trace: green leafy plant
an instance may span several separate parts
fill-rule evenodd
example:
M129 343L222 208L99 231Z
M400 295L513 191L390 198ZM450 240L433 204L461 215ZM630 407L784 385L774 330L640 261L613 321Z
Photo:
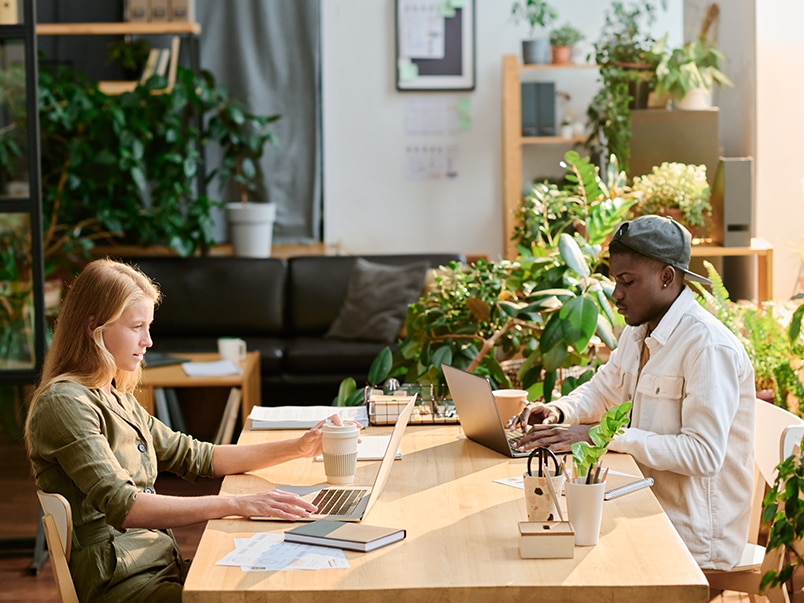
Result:
M800 373L804 365L804 342L801 331L802 317L804 313L804 295L796 295L788 303L768 302L759 305L748 302L732 302L720 276L711 263L704 261L712 285L710 290L697 283L690 283L697 291L700 303L716 316L736 335L743 345L754 369L756 391L771 390L776 404L787 409L789 405L788 398L792 395L797 402L796 413L804 417L804 386Z
M557 385L565 392L590 378L597 366L597 341L613 349L617 344L612 330L617 320L609 300L613 285L599 269L603 263L603 242L627 213L632 202L620 196L626 179L612 167L605 182L588 160L571 151L565 157L569 189L562 192L550 185L538 184L519 210L515 236L520 254L516 261L489 262L482 260L466 265L454 263L442 268L432 289L409 306L406 321L406 336L394 354L391 374L406 383L443 383L442 362L488 377L496 388L509 388L513 377L535 398L550 400ZM510 360L521 361L514 376L509 374L504 364ZM576 372L570 380L562 378L569 368Z
M373 362L368 373L366 387L377 387L389 376L392 366L392 353L389 347L384 347ZM364 388L357 390L355 378L348 377L340 385L338 394L333 404L336 406L355 406L364 403Z
M589 437L592 441L592 445L585 441L576 442L571 445L571 449L578 477L587 476L592 468L596 466L599 461L606 452L610 443L615 436L623 432L623 428L629 423L632 404L629 400L607 410L602 417L599 424L589 429Z
M732 82L719 67L725 60L725 56L707 36L703 35L701 37L669 52L664 52L663 47L667 38L660 41L656 51L661 54L661 59L656 68L656 75L655 94L660 97L669 94L676 100L681 100L690 90L699 89L711 90L715 85L733 86Z
M765 495L763 501L762 522L768 525L768 540L766 546L767 551L782 548L782 562L778 571L772 570L765 573L760 579L760 590L764 591L768 587L791 584L796 569L804 563L802 540L804 536L804 466L800 451L790 455L776 467L777 472L774 484ZM804 442L799 446L804 450Z
M124 39L113 42L109 46L109 52L107 60L110 64L116 64L120 66L123 71L124 76L128 79L136 79L142 72L151 48L151 44L147 41L143 39Z
M579 30L568 23L550 32L550 42L552 46L572 46L585 38L584 34Z
M706 166L664 161L660 166L654 166L648 175L634 177L633 190L642 197L637 206L638 211L643 215L660 213L667 209L680 209L684 223L689 226L704 226L707 217L711 214L710 189L706 176Z
M556 11L548 2L541 0L518 0L512 4L511 14L516 22L524 21L529 25L530 29L529 37L534 38L539 27L546 28L557 19L558 15Z
M254 162L261 156L265 144L274 140L268 126L279 117L275 115L258 115L244 111L224 87L220 86L210 72L178 68L175 85L169 93L153 94L167 85L164 76L154 76L133 91L119 96L104 95L86 76L65 67L40 70L39 101L40 134L42 139L42 179L45 255L50 270L66 268L83 259L99 239L145 246L164 245L183 255L206 251L214 241L213 208L221 204L196 190L200 177L206 182L215 177L234 182L244 191L256 188L257 169ZM223 146L223 163L202 175L202 149L213 142Z
M600 74L600 85L587 110L587 124L590 134L584 144L591 153L605 157L616 155L623 170L628 171L630 159L631 111L636 93L635 88L641 84L652 86L656 68L661 57L654 52L656 41L648 32L655 18L657 8L654 2L634 3L627 6L622 2L613 2L606 14L601 36L594 44L595 58Z
M222 190L230 182L237 186L239 200L244 203L248 202L249 193L257 190L258 162L268 144L278 147L278 139L270 126L282 116L278 114L260 115L245 110L241 103L231 97L227 90L209 79L207 92L212 101L208 110L211 114L207 129L208 139L221 146L223 153L221 164L209 173L209 179L217 177Z

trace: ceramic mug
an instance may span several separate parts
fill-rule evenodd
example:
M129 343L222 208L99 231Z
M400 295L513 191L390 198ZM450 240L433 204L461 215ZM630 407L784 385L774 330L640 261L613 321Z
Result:
M219 338L217 342L219 355L220 355L222 360L228 360L237 363L245 359L247 351L246 342L242 339L225 337L223 338Z

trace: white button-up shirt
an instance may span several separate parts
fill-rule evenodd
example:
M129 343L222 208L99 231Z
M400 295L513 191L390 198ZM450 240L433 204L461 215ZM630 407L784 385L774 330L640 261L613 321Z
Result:
M701 568L730 569L738 561L746 542L749 526L753 472L753 445L755 391L753 369L742 345L728 329L698 303L692 291L685 288L648 338L646 325L625 328L615 351L590 381L552 404L562 409L566 423L597 423L605 410L628 400L633 400L631 425L609 445L610 450L631 454L645 475L654 478L653 492ZM642 372L638 373L640 350L644 339L651 354Z

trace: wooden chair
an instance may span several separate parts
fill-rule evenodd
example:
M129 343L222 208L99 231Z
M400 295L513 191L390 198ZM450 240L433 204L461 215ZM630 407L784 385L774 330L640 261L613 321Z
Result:
M775 469L781 460L790 454L796 433L803 433L795 430L804 430L804 420L786 410L771 403L758 399L755 403L755 427L754 442L755 466L751 508L751 515L748 542L737 565L733 569L725 571L703 570L712 590L728 590L748 593L750 601L760 601L759 583L763 573L782 561L775 550L767 555L764 547L757 544L761 521L763 499L766 487L773 484L775 477ZM786 600L785 588L764 593L772 603Z
M42 521L57 587L62 603L78 603L78 599L68 564L71 552L72 534L73 527L70 504L61 494L49 493L38 490L37 494L44 513Z

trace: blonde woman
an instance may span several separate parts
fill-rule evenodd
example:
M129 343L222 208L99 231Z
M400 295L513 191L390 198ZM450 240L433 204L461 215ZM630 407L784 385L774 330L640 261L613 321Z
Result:
M140 271L124 263L103 259L90 262L74 282L64 301L45 363L40 385L34 394L26 426L27 446L38 488L64 495L71 504L74 526L71 572L81 601L179 601L187 564L183 561L172 534L166 529L226 516L270 516L291 520L309 515L317 509L294 494L278 491L236 496L174 497L155 493L155 481L160 471L168 471L190 480L216 477L258 469L298 457L313 457L321 452L320 424L297 439L249 446L215 446L172 430L143 410L132 394L139 381L143 357L152 343L149 329L161 294L153 282Z

